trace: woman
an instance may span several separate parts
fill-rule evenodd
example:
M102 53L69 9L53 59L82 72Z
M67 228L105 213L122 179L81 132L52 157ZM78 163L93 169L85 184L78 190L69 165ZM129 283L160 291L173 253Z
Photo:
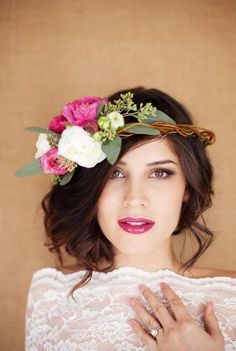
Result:
M46 217L44 221L48 240L45 244L59 259L56 268L43 268L34 273L29 290L26 313L26 350L123 350L191 351L200 350L211 351L236 350L236 311L235 306L236 276L233 271L221 271L196 267L195 263L213 241L213 233L205 224L202 213L212 205L213 187L213 169L205 147L214 142L214 132L193 125L190 115L180 103L160 90L137 87L132 89L120 91L107 98L89 97L76 100L64 106L62 112L49 123L47 130L32 128L28 130L41 132L37 142L36 160L19 170L16 175L44 172L52 175L54 184L41 203ZM197 246L196 253L185 262L177 257L172 237L183 232L195 239Z

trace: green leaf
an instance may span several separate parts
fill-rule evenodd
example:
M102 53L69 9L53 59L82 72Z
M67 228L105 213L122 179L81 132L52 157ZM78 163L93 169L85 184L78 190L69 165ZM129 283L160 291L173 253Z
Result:
M112 140L106 143L103 143L101 147L102 147L103 152L106 154L108 162L113 165L116 161L120 153L122 142L121 138L117 136L114 136L116 137Z
M101 103L98 108L96 118L98 118L100 113L104 111L105 104L103 103Z
M127 131L128 132L130 132L136 134L154 135L159 135L160 133L160 131L151 127L149 127L141 125L134 125L134 126L129 128ZM133 124L134 123L129 123L124 125L126 126L122 127L124 128L128 126ZM146 123L146 120L145 121Z
M143 120L143 122L148 124L152 123L156 121L162 121L166 123L173 124L174 124L175 126L176 122L166 114L163 112L159 110L158 110L152 114L147 115L146 113L145 116L149 118Z
M38 174L43 172L42 167L41 169L40 160L38 159L36 159L31 162L23 166L14 173L15 176L21 177L26 176L30 176Z
M46 134L52 134L59 135L59 134L50 130L44 128L38 127L28 127L25 129L32 132L36 132Z
M69 172L64 175L60 181L60 185L66 185L71 179L75 171L75 169L71 172Z

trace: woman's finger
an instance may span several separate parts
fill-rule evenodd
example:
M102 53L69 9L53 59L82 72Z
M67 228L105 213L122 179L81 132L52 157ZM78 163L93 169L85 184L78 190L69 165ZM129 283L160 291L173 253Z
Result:
M186 320L194 320L188 312L186 307L180 298L172 289L168 284L162 283L161 284L161 288L164 294L167 299L174 314L177 321Z
M161 302L157 296L147 287L143 285L142 284L139 288L143 295L146 299L152 308L154 314L161 324L164 329L167 329L171 327L175 321L167 309Z
M130 298L129 301L138 316L139 316L143 323L143 324L148 332L149 331L153 328L158 328L162 327L162 326L158 320L148 313L148 312L140 302L135 298Z
M150 351L160 351L157 341L148 333L144 330L142 326L136 321L132 319L133 320L128 320L128 324L129 323L133 330L138 336L143 344L147 346ZM161 332L163 331L162 328L159 332L161 337Z
M205 324L206 329L209 334L213 337L219 340L224 344L224 338L219 325L217 318L215 314L213 302L210 303L209 302L205 310L203 317Z

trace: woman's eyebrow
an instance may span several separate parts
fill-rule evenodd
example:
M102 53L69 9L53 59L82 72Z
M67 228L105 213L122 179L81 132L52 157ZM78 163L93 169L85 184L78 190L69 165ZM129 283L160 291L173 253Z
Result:
M146 164L146 166L153 166L163 164L172 163L176 165L178 164L175 161L171 160L159 160L161 161L157 161L150 163ZM127 165L124 161L120 160L117 164L123 165Z

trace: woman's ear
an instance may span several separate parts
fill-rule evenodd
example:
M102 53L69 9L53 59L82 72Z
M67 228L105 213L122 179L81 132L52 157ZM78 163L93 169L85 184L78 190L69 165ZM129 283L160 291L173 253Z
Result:
M190 197L189 193L187 189L186 188L183 196L183 202L186 202L189 198Z

